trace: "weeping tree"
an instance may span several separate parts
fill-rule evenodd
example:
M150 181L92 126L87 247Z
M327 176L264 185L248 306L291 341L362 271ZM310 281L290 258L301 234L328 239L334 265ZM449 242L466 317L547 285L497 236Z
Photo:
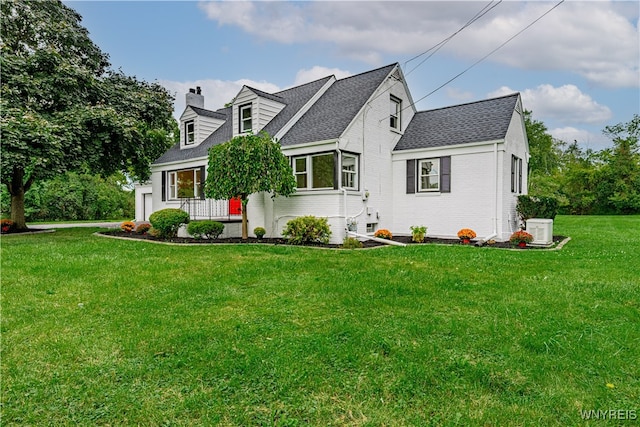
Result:
M273 198L279 195L288 196L296 192L296 183L292 169L286 157L282 153L280 145L272 140L270 136L264 132L257 135L244 135L238 136L227 142L213 147L209 149L208 171L205 188L205 193L207 197L219 200L239 198L242 204L242 237L245 241L248 237L247 216L247 205L249 195L260 192L270 192Z
M0 103L2 136L0 182L6 186L11 196L11 217L17 229L26 229L23 198L35 182L57 176L68 171L86 171L107 176L117 171L123 171L138 179L148 178L150 163L173 144L178 125L172 117L173 97L158 83L148 83L112 70L107 57L91 40L86 29L80 24L82 16L59 1L33 1L15 0L0 2L2 18L0 56L2 74Z

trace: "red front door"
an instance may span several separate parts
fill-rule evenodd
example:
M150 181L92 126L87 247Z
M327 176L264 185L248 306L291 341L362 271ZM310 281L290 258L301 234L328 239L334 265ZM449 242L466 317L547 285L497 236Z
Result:
M238 198L233 198L229 200L229 215L241 215L242 213L242 204L240 199Z

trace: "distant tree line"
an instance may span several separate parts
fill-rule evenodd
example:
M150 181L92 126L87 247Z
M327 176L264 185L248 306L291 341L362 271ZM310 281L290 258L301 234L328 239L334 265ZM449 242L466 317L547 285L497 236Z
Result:
M640 156L638 139L640 135L640 117L637 113L629 122L606 127L603 131L613 142L613 147L597 151L581 149L576 141L569 144L552 137L543 123L532 119L531 112L527 111L525 115L525 124L530 147L529 178L529 195L538 196L557 197L561 213L585 215L590 214L640 214Z
M29 192L25 194L25 216L27 221L90 220L129 219L134 218L134 192L126 189L126 180L123 174L116 174L107 178L85 173L68 172L53 179L35 182ZM2 217L6 216L10 211L11 198L6 188L2 185L1 202Z

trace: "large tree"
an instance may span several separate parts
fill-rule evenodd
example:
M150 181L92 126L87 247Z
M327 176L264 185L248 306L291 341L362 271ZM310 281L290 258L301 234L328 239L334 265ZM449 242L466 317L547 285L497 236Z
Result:
M11 195L11 217L18 229L26 228L24 212L24 195L36 181L49 178L71 170L87 170L106 175L123 170L141 180L148 177L150 163L172 145L177 126L172 116L173 97L158 83L148 83L109 69L108 57L91 40L86 29L80 24L81 16L59 1L18 1L2 1L1 54L2 79L0 100L2 141L0 182L6 185Z
M272 140L268 134L262 132L258 135L244 135L238 136L227 142L213 147L209 151L208 173L206 180L205 193L207 197L220 200L238 198L242 201L242 239L248 239L247 218L247 205L249 195L260 192L270 192L273 198L279 195L288 196L296 192L296 183L292 169L286 157L282 154L280 145Z

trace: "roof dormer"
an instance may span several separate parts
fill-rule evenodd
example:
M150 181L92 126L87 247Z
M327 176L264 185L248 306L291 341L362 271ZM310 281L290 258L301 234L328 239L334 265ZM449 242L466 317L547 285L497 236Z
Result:
M287 105L281 97L263 92L256 89L244 86L234 100L232 109L233 125L233 137L251 132L257 134Z
M205 109L204 106L204 97L201 92L201 87L194 89L190 89L186 96L186 107L180 118L180 149L186 149L196 147L225 122L227 118L225 114Z

